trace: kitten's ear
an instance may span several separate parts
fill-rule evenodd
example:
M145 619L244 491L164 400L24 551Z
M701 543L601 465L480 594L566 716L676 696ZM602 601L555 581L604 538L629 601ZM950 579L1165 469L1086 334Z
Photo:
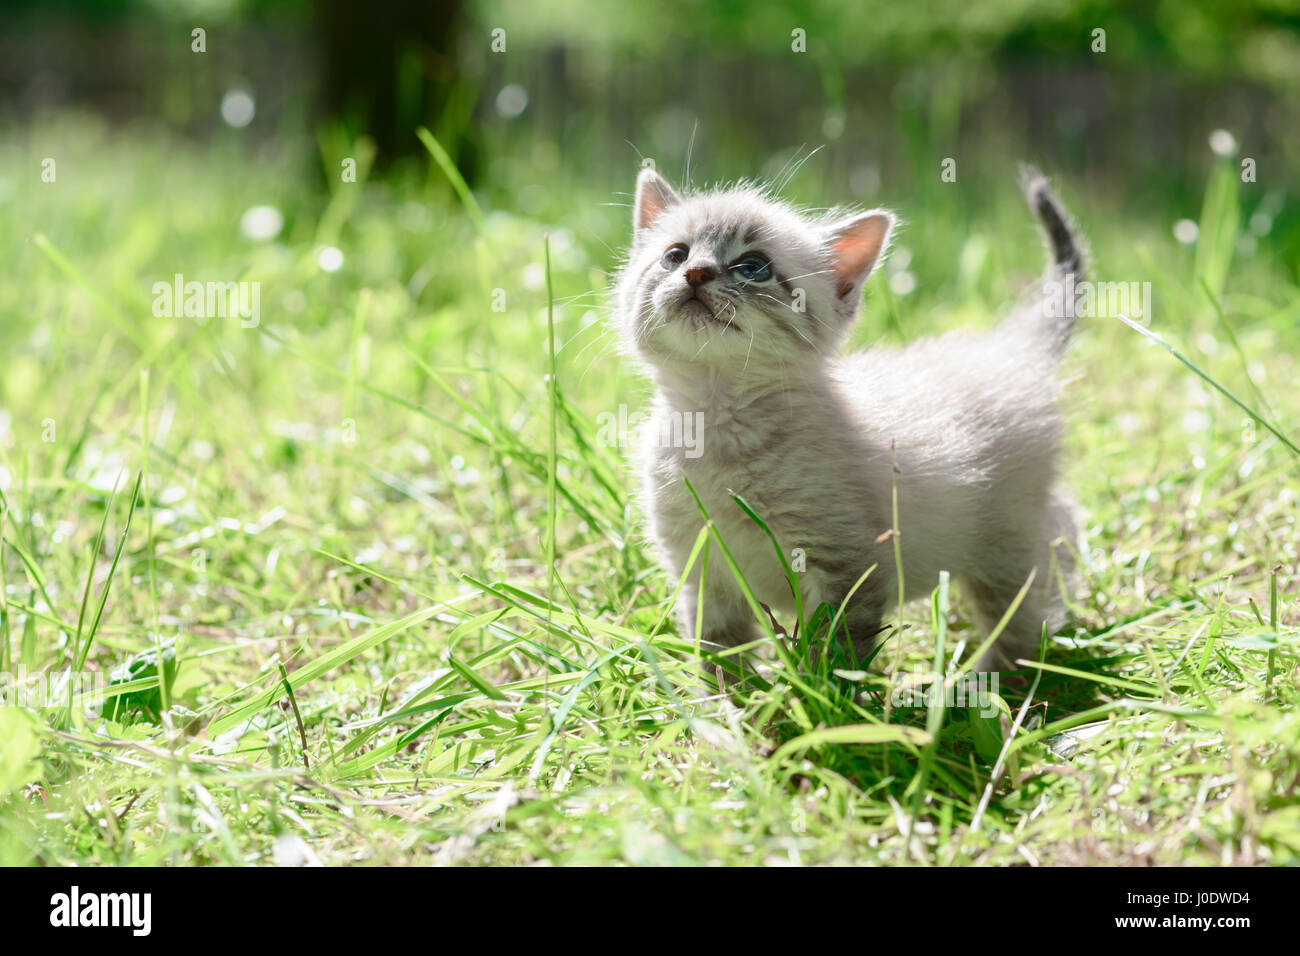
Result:
M837 294L842 300L859 290L886 249L895 220L892 214L884 210L872 210L837 222L830 228L827 243L831 253L831 264L837 279Z
M664 178L653 169L646 167L638 176L634 210L634 231L638 233L651 227L657 219L665 210L681 201L681 197L676 193Z

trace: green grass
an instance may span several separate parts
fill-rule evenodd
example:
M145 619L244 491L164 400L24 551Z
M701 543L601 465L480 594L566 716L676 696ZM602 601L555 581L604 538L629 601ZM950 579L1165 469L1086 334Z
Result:
M1250 258L1234 257L1232 239L1260 199L1220 171L1201 215L1201 248L1177 246L1165 220L1064 189L1091 239L1102 279L1154 281L1154 330L1195 369L1113 317L1084 320L1070 362L1068 476L1088 515L1083 578L1067 629L1046 642L1044 662L1003 687L1002 715L894 706L892 693L914 674L950 676L978 642L956 588L901 612L902 630L863 672L819 654L813 628L775 642L771 679L711 691L670 621L673 590L647 548L622 450L599 443L598 415L643 403L647 387L613 351L600 294L626 232L625 182L557 181L545 222L514 215L508 188L488 189L482 210L434 156L419 174L316 191L305 159L275 154L249 159L223 140L199 149L67 119L7 142L2 230L12 263L0 288L0 462L1 669L96 674L109 692L100 718L68 704L0 708L0 864L484 863L1288 863L1300 857L1297 520L1300 323L1295 256L1264 235ZM990 323L1039 266L1041 252L1007 164L1003 180L886 197L905 215L915 292L889 295L885 273L871 281L859 344ZM151 285L180 271L187 279L260 281L262 325L153 317ZM256 244L238 235L240 214L265 202L286 215L280 239ZM698 555L710 574L728 574L725 542L705 534ZM343 268L328 274L316 264L322 244L343 250ZM39 182L40 157L59 156L58 183Z

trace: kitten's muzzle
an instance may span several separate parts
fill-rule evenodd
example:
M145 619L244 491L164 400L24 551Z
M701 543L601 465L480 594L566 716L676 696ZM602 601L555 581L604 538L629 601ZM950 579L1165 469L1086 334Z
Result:
M734 322L736 311L733 303L726 297L699 286L690 286L676 301L674 305L678 317L691 321L698 330L711 325L739 329Z

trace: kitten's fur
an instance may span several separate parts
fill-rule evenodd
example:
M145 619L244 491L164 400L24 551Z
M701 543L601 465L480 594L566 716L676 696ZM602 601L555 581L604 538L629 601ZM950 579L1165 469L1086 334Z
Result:
M909 598L931 592L942 569L960 580L985 635L995 626L1033 570L1035 581L1003 634L977 666L986 670L1013 668L1017 658L1035 655L1044 621L1054 630L1062 617L1057 571L1069 569L1069 552L1059 542L1074 535L1073 505L1055 486L1059 439L1056 368L1072 319L1051 317L1040 301L1020 308L991 333L952 333L895 350L880 348L841 357L837 350L858 312L864 282L887 248L896 219L887 211L809 217L752 186L680 196L653 170L638 177L632 247L617 283L617 319L624 341L644 363L657 385L653 424L646 431L643 467L645 504L669 574L679 578L704 521L682 478L688 477L759 600L780 612L793 610L792 592L770 540L729 496L739 494L767 521L787 554L804 549L807 570L799 575L806 615L824 601L837 608L866 569L877 566L852 598L846 620L857 654L867 652L898 589L892 540L892 495L896 480L904 583ZM756 621L732 574L715 548L707 576L701 641L731 647L759 637ZM1081 249L1045 180L1030 171L1023 185L1048 239L1051 277L1081 276ZM659 441L664 418L701 413L695 457ZM683 634L693 635L699 596L699 562L677 608ZM772 278L759 282L763 270L736 265L750 251L770 261ZM674 245L684 249L681 263L663 257Z

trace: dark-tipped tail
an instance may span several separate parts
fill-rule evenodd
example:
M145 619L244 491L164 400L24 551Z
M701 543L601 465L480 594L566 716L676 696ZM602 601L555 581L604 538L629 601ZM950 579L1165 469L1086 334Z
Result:
M1081 242L1071 223L1069 215L1052 193L1047 178L1032 166L1023 165L1021 169L1021 186L1028 203L1038 218L1049 252L1049 279L1054 281L1054 288L1048 291L1058 297L1065 296L1058 309L1049 310L1050 320L1057 326L1053 330L1058 350L1063 349L1073 329L1077 298L1082 292L1081 283L1085 276L1085 253Z

